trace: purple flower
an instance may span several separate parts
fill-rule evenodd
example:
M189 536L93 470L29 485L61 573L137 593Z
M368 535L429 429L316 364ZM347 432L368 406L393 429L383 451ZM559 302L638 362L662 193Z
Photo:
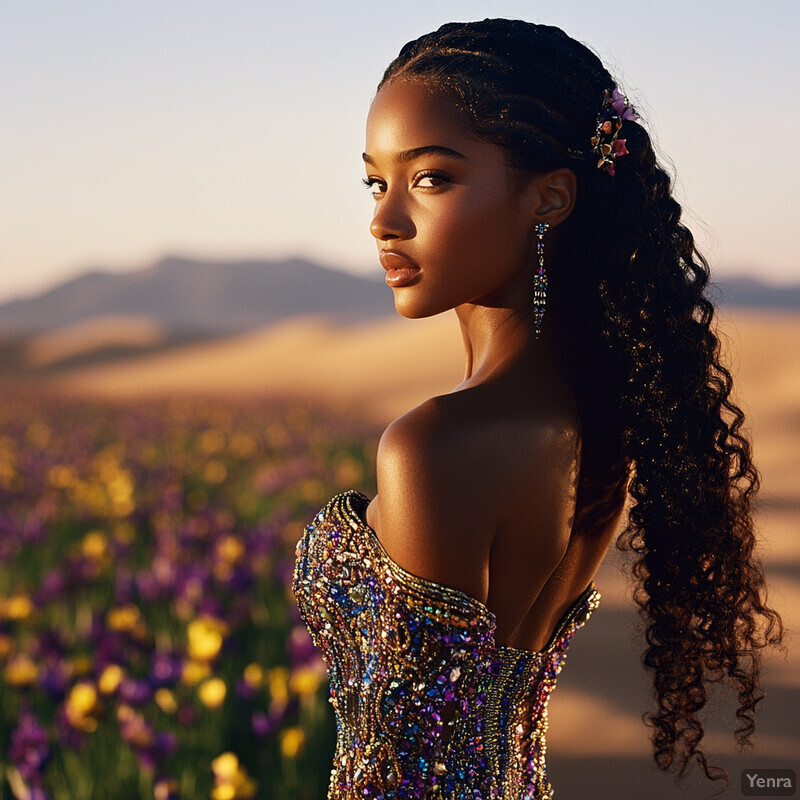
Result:
M51 660L40 673L38 680L39 684L46 693L56 700L60 700L64 695L69 685L72 671L68 664L60 660Z
M257 737L264 738L274 732L279 722L261 711L257 711L252 714L251 721L252 730Z
M619 90L615 88L612 93L611 98L611 104L620 119L634 121L638 119L638 116L628 102L627 98Z
M155 733L150 744L146 747L138 748L132 745L134 751L141 766L148 770L153 770L158 766L166 759L174 755L177 751L178 744L176 736L171 732L164 731Z
M180 678L182 667L181 659L163 651L159 650L154 652L151 660L150 677L150 683L154 688L175 685Z
M295 666L306 663L313 659L318 653L316 649L305 625L295 625L290 632L289 639L287 645L288 655L292 665Z
M135 584L139 594L143 599L152 601L158 598L161 592L161 588L155 576L147 570L143 570L136 575Z
M145 681L141 681L131 678L124 678L120 683L118 689L118 696L121 702L127 703L133 706L140 706L146 703L152 697L152 690L150 685Z
M115 577L115 591L116 603L121 606L130 604L135 601L136 593L135 580L133 576L124 569L120 568Z
M36 637L33 649L33 654L37 659L44 660L60 659L68 649L68 645L64 633L58 630L47 629L43 631Z
M246 701L251 701L255 699L258 693L256 689L251 686L243 677L236 680L235 689L237 696Z
M11 735L11 746L8 753L9 758L16 766L21 777L28 783L34 786L38 786L44 778L42 774L44 767L51 755L49 734L38 722L33 713L25 711L20 714L18 725Z
M34 601L38 607L46 605L62 596L66 588L66 581L60 569L54 567L43 576L40 587L34 595Z

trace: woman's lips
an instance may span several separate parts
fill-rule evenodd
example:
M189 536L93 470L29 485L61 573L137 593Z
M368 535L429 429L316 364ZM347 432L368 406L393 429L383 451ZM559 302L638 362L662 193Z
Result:
M418 266L412 261L399 253L385 250L381 250L379 254L380 261L386 271L385 281L390 287L395 288L405 286L413 282L421 272Z

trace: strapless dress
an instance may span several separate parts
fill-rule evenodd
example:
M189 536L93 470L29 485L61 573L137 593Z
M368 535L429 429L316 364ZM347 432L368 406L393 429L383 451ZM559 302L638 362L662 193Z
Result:
M353 490L334 497L306 528L297 545L292 587L302 616L328 667L331 700L335 713L337 736L328 800L435 800L538 800L553 797L545 762L548 702L571 638L599 604L598 590L591 583L564 614L542 651L523 650L495 643L496 618L483 603L464 592L411 574L391 559L365 518L369 498Z

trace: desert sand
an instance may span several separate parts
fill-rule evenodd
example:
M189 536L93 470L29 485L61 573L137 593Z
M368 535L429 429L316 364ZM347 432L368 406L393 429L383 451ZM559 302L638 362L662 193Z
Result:
M84 369L58 381L58 391L122 399L174 393L250 394L312 397L325 404L356 410L384 423L432 394L446 392L459 382L462 365L460 335L453 315L418 321L394 320L355 327L335 327L319 318L297 319L250 335L109 366ZM563 800L626 798L632 800L708 797L713 788L692 774L680 788L653 768L642 712L649 706L649 684L639 661L642 641L637 637L638 619L622 567L624 559L612 551L595 579L603 599L591 622L577 634L552 702L548 757L557 797ZM721 333L737 384L736 397L746 412L763 481L758 520L772 601L784 616L790 635L800 630L800 315L737 310L721 317ZM717 762L730 771L731 787L723 796L738 799L742 768L784 767L800 771L800 650L790 638L788 652L770 657L765 668L766 700L761 710L755 751L745 756L736 755L732 742L732 704L714 704L709 716L706 741Z

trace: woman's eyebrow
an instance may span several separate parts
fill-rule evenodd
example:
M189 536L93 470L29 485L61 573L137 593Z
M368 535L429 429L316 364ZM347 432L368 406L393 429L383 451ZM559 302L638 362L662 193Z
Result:
M468 160L466 156L450 148L438 145L427 145L403 151L396 156L395 161L404 162L412 161L422 156L433 154L463 160ZM362 157L364 162L371 165L375 164L374 160L366 153L362 153Z

